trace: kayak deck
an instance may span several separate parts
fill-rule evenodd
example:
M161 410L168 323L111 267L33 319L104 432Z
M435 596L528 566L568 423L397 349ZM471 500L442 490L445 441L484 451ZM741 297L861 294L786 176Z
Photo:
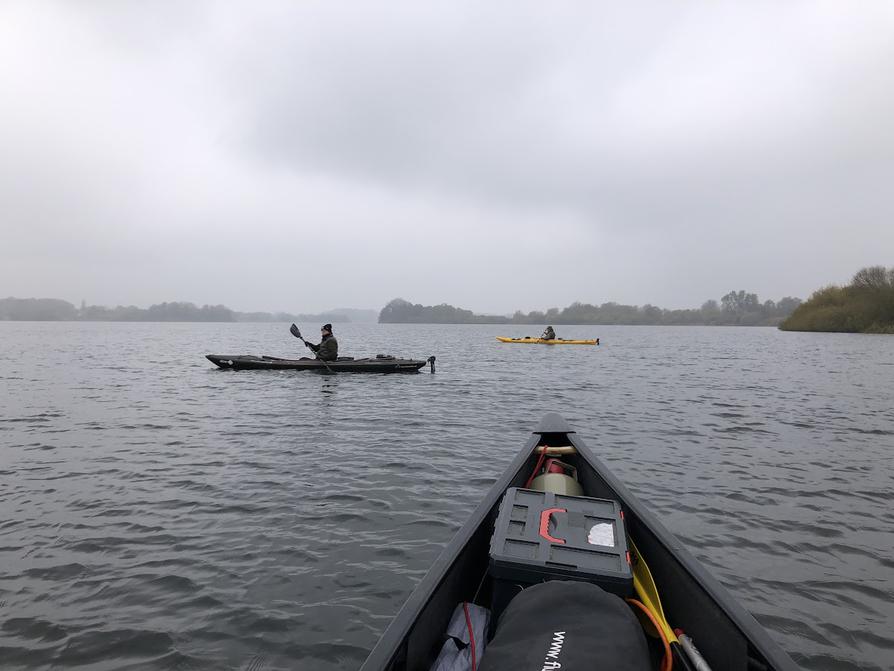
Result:
M206 358L220 368L228 370L309 370L323 372L382 373L416 373L428 363L434 373L434 355L426 360L404 359L383 356L357 359L342 356L338 360L325 362L315 359L306 358L298 359L287 359L268 356L207 354Z
M504 343L525 344L565 345L599 345L599 339L582 339L576 340L554 339L530 338L522 338L496 337L497 340Z
M443 641L445 628L456 605L465 601L489 608L495 582L489 574L489 547L500 502L509 487L523 487L538 460L538 446L562 446L562 460L576 467L585 496L615 500L622 505L627 534L650 567L668 622L689 634L713 670L727 669L733 671L796 671L796 665L759 624L681 544L637 498L595 456L561 417L553 413L546 415L528 441L418 585L361 667L361 671L428 671Z

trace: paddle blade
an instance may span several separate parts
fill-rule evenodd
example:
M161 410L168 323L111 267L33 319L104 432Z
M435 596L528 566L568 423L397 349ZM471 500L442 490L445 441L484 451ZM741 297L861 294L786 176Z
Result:
M297 338L302 339L302 337L300 331L294 322L290 327L290 333Z
M632 540L628 537L633 562L634 588L640 600L649 610L658 623L669 643L677 643L677 638L664 615L658 590L647 564ZM650 621L646 630L654 630Z

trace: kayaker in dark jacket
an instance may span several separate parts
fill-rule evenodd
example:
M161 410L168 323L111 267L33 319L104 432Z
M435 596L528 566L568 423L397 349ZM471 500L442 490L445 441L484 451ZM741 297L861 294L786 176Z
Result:
M556 335L554 330L552 326L547 326L542 335L541 338L547 340L552 340L556 339Z
M316 358L323 361L335 361L338 357L338 344L336 339L332 333L332 324L326 324L321 327L322 340L319 345L307 342L304 342L310 349L316 353Z

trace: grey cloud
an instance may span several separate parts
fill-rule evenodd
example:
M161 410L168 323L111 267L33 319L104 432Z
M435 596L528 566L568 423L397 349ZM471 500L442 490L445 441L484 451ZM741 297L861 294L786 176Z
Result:
M801 13L789 13L791 23L776 28L755 22L767 9L742 10L749 33L726 48L718 36L687 45L676 34L717 28L685 11L634 25L635 11L613 16L584 11L566 21L562 31L537 30L548 14L511 15L480 23L474 9L457 21L424 14L396 20L368 15L346 22L337 8L327 14L323 40L296 16L289 26L284 42L275 62L252 60L234 94L257 101L243 125L255 150L303 170L323 170L387 184L417 186L496 201L501 207L564 209L629 221L646 194L678 213L677 199L709 203L718 190L764 193L763 182L795 182L795 187L823 190L829 181L850 176L840 155L890 170L894 145L889 132L877 126L868 132L866 122L889 118L894 106L890 86L893 41L857 43L865 33L891 35L890 12L884 29L872 26L872 16L844 28L857 54L823 52L820 43L836 30L800 37L796 31L811 10L804 5ZM616 34L606 48L600 38L633 25L626 52L618 54ZM775 36L797 41L763 54L753 41ZM854 67L830 68L825 59L837 55ZM647 206L640 219L654 222L654 211ZM713 8L716 19L734 19Z
M606 4L375 3L211 3L7 4L0 8L0 85L9 95L0 110L0 294L53 295L76 300L140 303L177 299L228 303L239 309L317 310L344 304L377 307L396 294L424 302L449 301L479 310L533 309L582 299L689 306L737 287L757 291L764 297L801 294L872 263L889 264L894 241L889 183L894 172L893 10L885 5L778 3L682 8L659 3L639 9ZM500 282L501 277L530 277L549 267L559 280L549 285ZM329 272L331 294L294 288ZM319 253L320 239L338 245L338 254Z

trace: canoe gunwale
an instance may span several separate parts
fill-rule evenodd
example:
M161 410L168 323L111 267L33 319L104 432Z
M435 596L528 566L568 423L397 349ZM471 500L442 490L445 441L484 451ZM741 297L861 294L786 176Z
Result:
M774 671L797 671L798 667L770 636L767 631L732 595L659 520L605 465L580 439L570 436L569 440L574 442L580 454L615 493L625 509L626 519L634 518L637 542L641 549L648 544L640 542L644 532L667 552L676 563L698 583L701 588L717 605L738 629L740 634L764 657ZM650 564L654 575L657 566Z
M518 473L529 459L541 437L534 434L527 442L524 449L518 454L481 501L466 522L442 551L422 580L415 587L361 667L360 671L387 669L399 654L407 636L412 630L422 610L430 600L437 589L448 576L449 569L456 563L463 551L484 522L492 515L506 491Z
M577 456L588 464L597 478L601 479L623 506L627 523L642 550L651 546L659 546L675 565L669 569L685 572L703 593L698 595L703 601L705 595L728 621L721 623L728 628L731 622L738 637L773 671L796 671L798 667L748 611L697 560L645 505L641 503L576 434L548 434L562 437L577 450ZM455 581L460 577L453 570L459 561L470 562L470 556L464 552L476 536L483 532L489 541L491 529L481 527L493 516L504 493L520 475L544 436L534 433L490 489L462 527L447 545L395 616L361 667L361 671L378 671L404 668L393 665L405 655L414 660L411 640L416 626L438 626L432 619L439 613L426 613L426 608L432 600L438 597L438 589L449 579ZM430 621L420 622L422 615L427 615ZM732 668L746 668L748 663L743 663ZM655 562L649 561L654 574L656 570Z

